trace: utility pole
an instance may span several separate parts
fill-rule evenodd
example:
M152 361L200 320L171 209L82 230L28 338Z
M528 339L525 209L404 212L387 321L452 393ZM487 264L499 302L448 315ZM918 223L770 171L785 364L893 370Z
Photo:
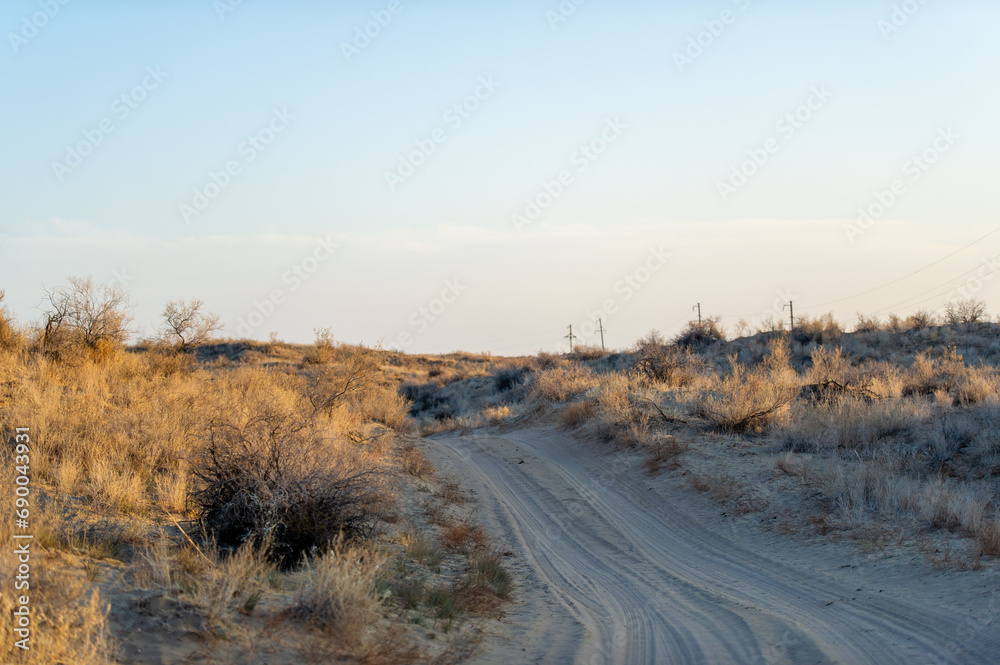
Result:
M576 336L573 333L572 329L572 325L569 325L569 334L563 338L569 338L570 348L570 353L573 353L573 340Z
M793 301L789 301L787 304L783 305L783 311L787 307L790 313L790 330L794 330L794 316Z
M700 328L702 321L701 307L700 302L691 308L693 310L697 309L698 317L698 324Z
M603 328L602 319L598 319L599 326L599 330L601 339L602 354L605 350L604 335L605 330Z

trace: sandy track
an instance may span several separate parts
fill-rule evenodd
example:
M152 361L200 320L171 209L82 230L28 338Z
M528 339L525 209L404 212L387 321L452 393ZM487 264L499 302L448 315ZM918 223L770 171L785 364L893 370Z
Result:
M819 547L748 529L736 529L672 481L648 481L638 469L613 468L621 459L555 429L532 429L503 435L441 436L428 441L428 451L439 467L456 473L479 496L480 519L512 545L515 571L522 581L508 633L487 648L482 663L583 663L590 664L693 663L1000 663L1000 599L994 574L939 572L914 564L867 565L846 547Z

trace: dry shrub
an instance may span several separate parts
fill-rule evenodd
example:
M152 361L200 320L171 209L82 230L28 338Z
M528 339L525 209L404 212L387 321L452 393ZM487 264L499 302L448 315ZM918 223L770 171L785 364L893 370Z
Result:
M726 340L726 334L720 323L721 319L717 317L711 317L698 322L692 321L678 334L674 341L677 346L686 348L701 349ZM654 341L655 337L649 336L648 341Z
M929 414L926 404L900 400L884 400L872 401L849 396L839 396L824 401L812 403L798 403L791 409L791 416L781 428L779 434L788 449L799 451L819 451L831 448L864 451L879 443L908 436L915 431Z
M237 547L249 539L259 544L268 539L275 557L286 567L297 563L302 554L316 547L322 549L340 534L364 539L372 535L389 493L385 483L382 453L329 437L322 420L307 420L293 408L296 396L264 381L251 371L242 370L229 377L242 387L239 409L227 415L223 412L209 424L193 473L199 483L191 498L206 532L223 547Z
M968 406L980 404L990 401L996 401L1000 390L1000 378L995 368L981 367L977 368L968 368L957 377L953 389L955 405Z
M644 462L644 466L648 474L654 476L660 473L663 469L674 470L680 467L679 458L687 449L687 445L672 436L668 435L664 437L653 439L647 447L648 454Z
M920 310L907 316L904 321L903 325L908 330L921 330L938 324L938 316L932 312L925 310Z
M806 375L806 380L813 384L822 384L835 381L845 385L855 379L856 375L854 368L849 358L844 353L843 349L839 347L833 348L820 346L813 349L810 355L812 364Z
M470 568L469 579L472 584L488 590L501 598L508 598L513 586L513 581L509 573L502 564L503 554L495 547L484 547L470 558Z
M980 554L986 556L992 556L996 557L1000 556L1000 522L995 517L984 521L980 526L973 534L980 548Z
M237 613L248 614L252 611L268 586L268 580L276 568L269 558L270 542L264 541L258 545L248 541L231 554L220 557L214 553L214 548L209 549L215 558L212 566L208 567L199 580L195 590L189 595L191 602L203 610L210 629L220 629L229 624Z
M704 359L687 348L650 343L646 343L639 346L636 353L635 364L638 371L651 381L662 384L667 387L687 387L694 383L706 366Z
M717 501L723 502L731 499L739 493L735 479L730 476L721 474L709 475L691 474L688 481L692 488L700 492L707 492Z
M940 358L935 358L927 351L921 352L916 355L904 379L904 394L917 394L926 395L942 389L951 392L959 377L965 374L967 369L962 357L954 347L948 347Z
M855 332L864 333L878 332L883 328L878 315L865 315L861 313L857 313L857 321L855 325Z
M499 392L511 390L523 384L530 375L530 369L520 368L505 368L498 371L494 374L494 381L495 389Z
M482 414L488 423L495 426L504 422L510 418L512 414L510 406L503 404L502 405L492 406L484 408Z
M534 376L532 390L535 396L552 401L561 402L572 396L585 392L597 384L596 378L588 367L573 363L565 367L560 367L544 370Z
M568 405L561 415L561 421L564 426L568 428L575 428L580 426L594 418L596 411L596 406L594 402L590 400L584 399L584 400L572 403Z
M349 546L339 540L330 550L321 556L308 559L303 566L302 578L288 610L289 617L302 621L335 637L346 649L357 649L364 644L366 629L378 617L381 598L376 596L376 581L385 559L369 549Z
M461 522L442 528L440 539L443 546L450 551L465 553L481 551L489 545L489 538L485 531L480 526L466 522Z
M462 489L460 483L453 478L442 481L440 491L440 495L445 504L454 504L463 505L467 503L469 498Z
M637 411L632 402L633 387L627 375L621 374L613 374L604 377L599 388L597 399L597 405L602 423L604 433L612 436L619 430L626 427L633 422L637 415Z
M155 481L156 495L159 506L169 512L178 513L185 513L188 507L189 475L186 464L180 464L177 469L157 476Z
M408 557L425 565L429 570L436 570L444 558L444 552L438 547L433 545L423 534L418 532L405 534L402 539L405 550Z
M410 402L396 390L388 387L378 386L368 386L355 394L347 401L360 419L380 423L393 430L400 433L410 433L413 428L413 421L409 418Z
M598 360L604 357L607 353L599 347L583 345L578 345L568 357L573 360L578 361L591 361Z
M401 465L404 471L409 474L419 478L423 478L430 475L434 472L434 468L421 450L411 443L402 446L400 450Z
M788 366L789 353L787 343L780 339L774 339L770 345L770 355L750 369L745 368L733 355L730 359L731 373L719 381L716 393L703 395L698 402L699 412L718 428L739 433L758 432L764 430L799 392L799 381L797 376Z
M89 492L98 506L125 514L142 513L146 505L147 489L144 480L136 471L110 459L97 459L92 462L88 474L90 479Z
M794 335L797 342L804 343L812 342L821 344L839 341L843 333L843 326L829 313L812 318L807 316L797 317Z

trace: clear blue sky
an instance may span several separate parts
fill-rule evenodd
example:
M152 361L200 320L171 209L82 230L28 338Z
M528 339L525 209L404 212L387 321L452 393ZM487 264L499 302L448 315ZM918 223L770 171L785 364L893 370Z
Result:
M960 285L1000 313L996 267L964 275L1000 252L999 233L889 287L863 293L936 261L1000 226L999 128L1000 6L984 0L870 1L565 2L520 0L502 3L383 1L350 3L186 0L154 3L8 0L0 8L3 122L0 126L0 282L12 311L22 322L38 319L43 290L77 274L125 281L136 305L137 333L151 335L166 300L199 297L224 318L226 334L309 342L316 327L330 326L338 339L399 345L411 351L489 350L505 354L558 348L568 323L594 341L587 321L600 314L612 346L625 346L651 328L676 333L699 300L705 313L752 320L788 297L804 315L832 311L848 321L859 311L937 307ZM886 210L859 227L858 208L878 210L881 197ZM424 145L411 174L399 164Z

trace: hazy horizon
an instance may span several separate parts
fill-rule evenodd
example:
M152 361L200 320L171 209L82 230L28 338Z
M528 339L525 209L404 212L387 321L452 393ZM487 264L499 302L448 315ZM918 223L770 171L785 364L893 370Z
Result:
M0 242L5 303L22 323L39 319L44 292L76 274L125 285L136 304L137 334L152 335L167 300L199 298L223 319L225 336L309 342L315 328L329 327L337 340L390 346L413 352L486 351L508 355L562 349L567 324L589 344L600 343L589 322L601 317L608 347L625 347L654 327L669 337L694 316L695 303L730 329L794 300L796 315L906 314L966 294L986 301L991 314L1000 313L997 165L1000 131L996 126L999 6L984 2L848 2L824 6L740 0L674 7L648 2L512 2L499 7L381 1L333 7L316 2L185 1L154 6L17 0L0 9L7 45L0 62L8 90L2 136Z

